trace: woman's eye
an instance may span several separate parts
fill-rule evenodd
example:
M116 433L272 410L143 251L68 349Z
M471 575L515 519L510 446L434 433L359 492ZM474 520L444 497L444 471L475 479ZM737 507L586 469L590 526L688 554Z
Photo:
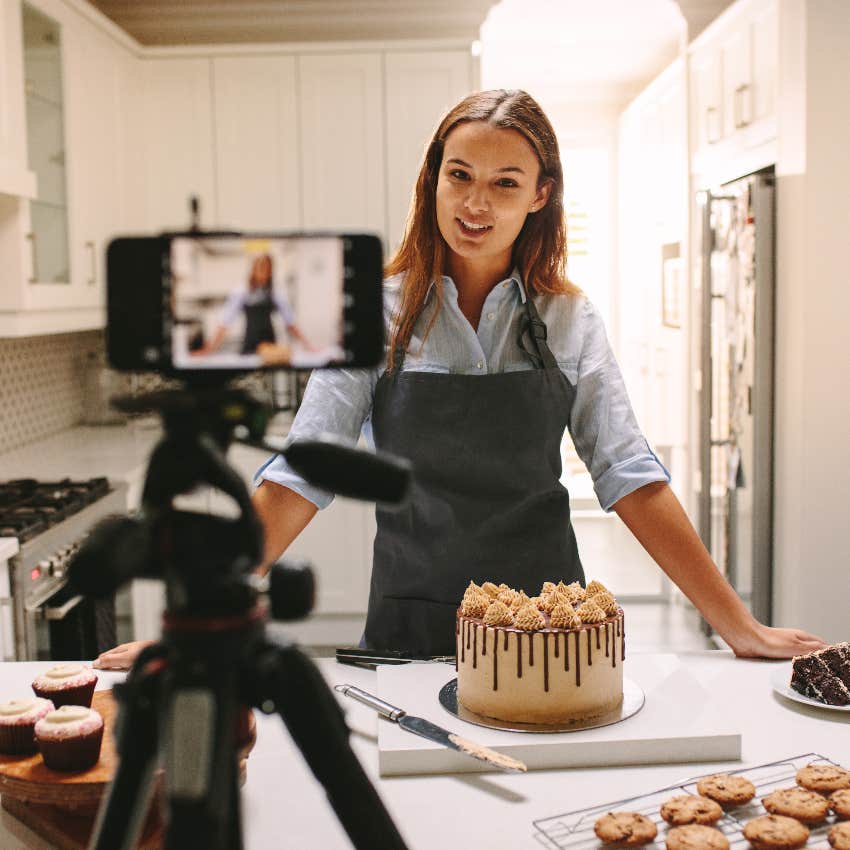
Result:
M463 180L468 179L468 174L464 171L457 169L455 169L451 171L450 170L449 175L454 178Z
M508 178L503 178L498 181L497 185L503 188L514 188L518 186L518 185L515 181Z

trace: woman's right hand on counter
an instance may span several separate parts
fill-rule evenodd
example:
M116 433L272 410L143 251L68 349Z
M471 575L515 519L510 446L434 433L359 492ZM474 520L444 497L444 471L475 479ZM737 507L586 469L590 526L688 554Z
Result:
M99 655L93 662L93 668L108 670L129 670L139 653L145 648L153 643L153 641L134 641L119 645Z

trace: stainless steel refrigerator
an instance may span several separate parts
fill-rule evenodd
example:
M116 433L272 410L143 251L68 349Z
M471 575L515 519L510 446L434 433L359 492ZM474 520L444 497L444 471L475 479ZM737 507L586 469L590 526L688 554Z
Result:
M720 186L717 190L700 192L697 200L702 213L701 359L699 401L699 532L716 563L759 621L771 623L774 459L773 441L774 421L775 182L772 168Z

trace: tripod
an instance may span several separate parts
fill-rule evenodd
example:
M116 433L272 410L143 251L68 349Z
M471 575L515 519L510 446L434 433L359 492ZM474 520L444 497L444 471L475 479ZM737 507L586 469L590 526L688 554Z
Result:
M266 428L262 408L248 396L232 389L187 393L172 391L119 402L125 410L159 409L166 433L152 454L143 491L143 519L113 518L93 532L71 567L71 582L89 595L103 595L132 577L163 577L167 587L162 639L141 652L123 684L114 688L120 706L115 736L120 763L98 816L92 846L96 850L135 849L161 755L165 770L166 813L165 850L240 850L242 846L237 756L239 715L248 706L279 714L326 793L337 816L357 850L405 850L404 842L352 750L342 711L315 665L292 642L265 635L267 612L251 572L262 556L262 530L244 484L223 456L237 425L257 441ZM175 510L172 499L201 485L211 485L231 497L241 511L236 520ZM293 607L282 566L270 575L271 612L286 614Z

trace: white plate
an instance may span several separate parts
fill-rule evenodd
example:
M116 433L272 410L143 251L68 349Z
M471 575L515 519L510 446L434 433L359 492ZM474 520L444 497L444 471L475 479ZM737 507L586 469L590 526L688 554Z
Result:
M792 689L790 685L792 666L791 662L777 667L771 674L771 683L774 691L782 696L802 704L824 709L842 712L850 712L850 705L844 706L836 706L823 703L805 696Z

